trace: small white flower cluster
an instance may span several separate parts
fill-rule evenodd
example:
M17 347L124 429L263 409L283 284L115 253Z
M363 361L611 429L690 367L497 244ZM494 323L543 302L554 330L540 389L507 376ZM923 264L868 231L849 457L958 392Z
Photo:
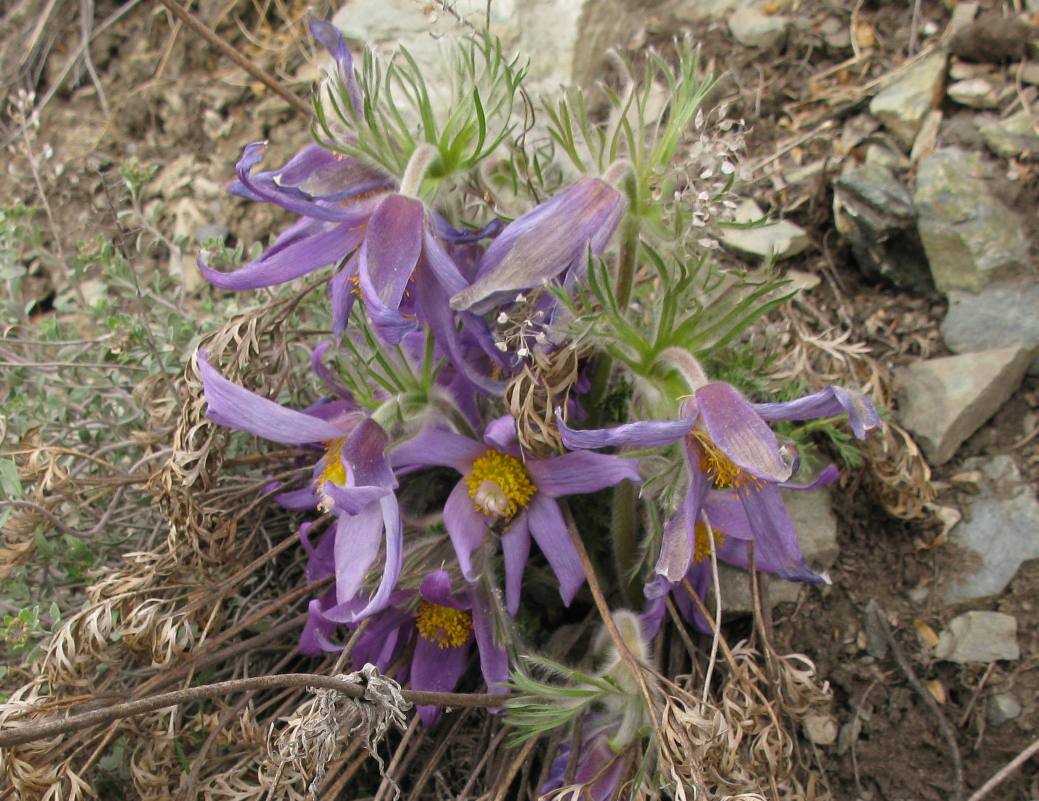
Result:
M732 222L739 200L734 191L736 183L751 179L749 168L741 162L745 151L745 120L728 118L729 106L723 105L705 114L702 109L697 112L692 132L693 137L687 146L684 166L685 186L676 193L675 202L691 210L691 232L700 246L709 249L718 248L718 241L706 233L712 222Z
M495 320L498 328L494 341L496 349L503 353L511 352L521 361L531 358L531 348L537 345L544 345L548 343L547 327L544 322L545 311L534 308L541 293L537 292L529 296L523 293L518 294L509 308L500 312Z

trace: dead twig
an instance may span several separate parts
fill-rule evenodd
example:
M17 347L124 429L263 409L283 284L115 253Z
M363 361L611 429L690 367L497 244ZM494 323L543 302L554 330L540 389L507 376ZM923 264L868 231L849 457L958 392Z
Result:
M990 794L993 790L1032 757L1039 753L1039 737L987 781L984 785L971 795L968 801L980 801Z
M274 78L240 53L204 23L174 0L159 0L159 2L185 24L217 49L226 57L284 100L295 110L305 116L309 116L311 109L307 103L284 87Z
M953 764L954 786L951 796L952 801L962 801L964 788L964 777L962 761L954 731L932 695L917 676L912 666L892 632L886 616L881 607L875 603L868 606L866 614L873 616L891 651L906 678L936 719L940 731L947 744L950 758ZM1039 741L1034 745L1039 751Z

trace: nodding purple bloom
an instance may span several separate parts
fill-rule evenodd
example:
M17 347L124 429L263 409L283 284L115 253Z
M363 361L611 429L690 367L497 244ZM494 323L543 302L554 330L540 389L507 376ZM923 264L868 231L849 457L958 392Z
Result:
M671 421L640 421L605 430L575 430L558 421L563 441L570 448L596 448L614 446L657 447L681 440L690 484L678 517L685 523L667 525L655 571L673 583L682 580L694 558L696 530L709 489L728 490L740 500L754 539L757 554L776 554L775 572L785 579L814 582L822 580L803 562L797 542L797 535L780 493L795 470L795 457L780 446L768 422L782 420L806 420L846 414L854 434L861 438L881 424L873 405L862 395L834 387L788 403L751 404L733 387L724 383L711 383L699 388L683 405L683 418Z
M429 428L394 448L391 459L396 470L412 470L435 466L451 467L464 476L448 497L444 509L444 521L465 579L475 581L473 554L489 536L500 536L504 557L507 610L514 615L518 609L522 579L533 536L559 581L562 600L568 606L586 577L562 514L555 499L567 495L591 493L627 480L640 481L636 460L607 455L578 452L550 458L524 460L516 441L515 420L509 415L490 422L481 441L447 431Z
M685 530L692 528L694 535L691 560L684 576L675 584L660 575L646 586L648 604L642 619L650 637L654 635L665 612L665 594L672 591L677 606L685 618L705 634L711 633L711 628L698 609L691 601L682 579L686 580L702 601L713 583L712 549L718 561L746 570L750 568L749 543L754 543L754 570L780 575L792 564L804 565L804 557L796 537L792 540L779 538L759 540L736 490L713 490L708 492L703 505L710 528L701 520L689 527L681 510L667 523L670 529ZM784 485L785 492L810 490L830 484L838 478L837 468L832 464L826 467L816 480L806 485ZM828 580L825 576L813 573L816 583Z
M469 663L474 642L477 648L482 673L489 691L504 694L509 676L508 654L495 638L493 621L488 602L474 585L453 593L449 574L441 569L425 575L418 590L394 593L392 604L375 614L356 643L352 656L356 667L371 663L384 672L390 668L411 641L414 645L409 665L398 676L415 690L446 692L455 690ZM330 597L311 602L309 619L301 641L301 651L311 654L342 649L330 640L335 625L359 618L348 603L329 607ZM426 726L435 723L442 711L437 706L418 706L418 713Z
M613 798L621 781L633 766L634 749L628 748L615 752L609 742L617 723L603 712L586 716L584 723L573 778L573 785L583 785L583 790L579 797L593 801L606 801ZM563 740L550 768L548 778L540 790L540 797L544 797L563 786L574 745L573 741Z
M517 218L494 240L482 257L473 284L451 297L451 308L483 314L503 302L511 301L518 292L542 286L570 271L575 278L583 275L589 250L596 256L603 252L628 207L626 197L608 182L595 178L585 178Z
M385 551L383 573L377 591L355 613L359 619L385 606L400 574L403 545L403 527L395 493L397 482L385 456L388 437L381 427L345 401L334 401L303 411L292 410L252 392L224 378L208 362L203 351L196 354L208 406L207 416L218 424L283 444L316 447L322 454L315 465L312 483L307 488L278 496L276 500L291 509L324 508L335 512L336 520L332 554L336 579L335 592L339 604L354 600L381 549Z

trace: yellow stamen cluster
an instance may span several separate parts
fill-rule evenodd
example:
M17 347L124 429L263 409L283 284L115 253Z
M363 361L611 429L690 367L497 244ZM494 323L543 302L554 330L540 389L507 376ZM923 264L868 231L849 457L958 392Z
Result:
M420 602L416 617L418 632L426 640L434 643L440 648L459 647L468 642L472 629L472 618L469 612L424 601Z
M706 431L695 429L690 432L690 437L694 439L701 448L700 467L712 480L716 488L722 489L761 488L761 480L751 475L732 462L718 447L711 439Z
M694 552L692 560L694 564L710 559L712 551L711 538L711 533L703 522L698 522L695 527L695 537ZM721 545L725 538L725 534L716 528L713 528L714 549Z
M488 449L485 455L475 459L465 480L476 510L486 515L493 515L500 518L510 518L527 507L536 490L521 460L511 455Z
M315 481L319 491L327 481L341 487L346 484L347 472L342 460L342 450L346 438L325 442L326 453L324 459L324 466Z

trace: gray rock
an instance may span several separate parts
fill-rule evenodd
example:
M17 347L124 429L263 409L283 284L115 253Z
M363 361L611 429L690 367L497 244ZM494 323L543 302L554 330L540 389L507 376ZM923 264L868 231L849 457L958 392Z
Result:
M971 611L952 619L940 636L934 655L940 659L961 663L987 663L999 660L1016 660L1021 657L1017 639L1017 620L1013 616L997 612L981 611Z
M834 745L837 741L840 726L832 714L810 714L803 719L802 723L805 735L808 740L816 745L827 746Z
M658 5L657 0L503 0L452 0L450 5L455 14L477 28L482 28L489 8L491 32L500 37L506 49L530 59L527 88L537 91L552 90L561 84L589 84L595 81L610 49L624 42L640 28L648 8ZM439 44L443 38L471 32L452 14L438 12L434 4L428 5L410 0L350 0L333 16L333 21L349 39L371 45L385 53L403 43L429 75L444 74Z
M971 61L989 63L997 63L1009 60L1019 60L1024 58L1031 33L1029 25L1017 17L1004 17L996 13L987 13L957 31L950 41L951 52L958 57Z
M1033 360L1029 369L1030 374L1039 374L1039 281L1023 279L1018 281L991 284L976 294L958 290L950 290L948 294L949 306L948 312L941 325L941 333L946 345L956 354L1017 345L1023 346L1032 352Z
M914 141L910 155L911 163L916 164L933 152L936 148L943 118L943 113L939 110L933 110L926 117Z
M867 604L863 621L863 627L866 637L866 650L868 654L876 659L880 660L885 658L889 649L889 644L883 628L877 617L881 612L877 600L871 599Z
M884 144L876 142L871 142L867 145L864 160L864 164L885 168L892 171L901 170L907 170L912 166L912 162L903 154Z
M726 228L722 231L719 237L723 245L739 253L763 259L768 259L774 257L777 261L792 257L804 251L810 244L810 240L805 230L794 224L787 221L779 221L745 229ZM765 215L753 200L748 200L743 202L733 215L737 223L746 223L761 219Z
M946 36L952 36L972 23L978 12L980 5L978 2L966 2L966 0L962 0L953 6L951 17L946 32Z
M1006 119L991 121L980 126L981 135L986 144L996 154L1004 158L1039 157L1039 138L1028 111L1023 110Z
M678 4L673 11L675 18L681 22L698 22L706 19L719 18L745 5L746 0L679 0Z
M1025 64L1021 67L1020 74L1022 81L1027 84L1035 85L1039 84L1039 63L1031 62Z
M940 290L961 289L977 291L990 282L1013 273L1028 262L1028 241L1021 220L991 190L993 175L989 166L975 153L968 153L956 148L942 148L920 162L914 199L918 214L918 228L930 265L935 284Z
M988 720L991 725L998 727L1020 716L1022 709L1021 705L1011 693L998 693L989 698L986 711Z
M906 148L910 148L927 114L938 106L943 95L946 63L947 58L944 52L937 51L895 74L894 80L874 97L869 107L872 114L899 139Z
M785 494L786 505L798 534L804 556L813 569L822 572L832 567L840 553L837 538L837 520L832 510L829 489L819 489L803 492L790 492ZM719 584L726 614L748 614L754 612L748 572L723 564L719 564ZM799 599L803 584L769 576L769 600L772 606L782 603L794 603ZM709 600L707 607L713 609L713 600Z
M916 292L925 292L933 288L928 264L916 226L916 212L911 195L887 167L867 163L850 170L835 181L833 206L836 229L850 242L855 260L864 274L875 279L884 279L901 288Z
M1003 87L992 81L981 77L953 82L947 89L947 96L956 103L972 108L981 109L993 109L999 107L999 99Z
M753 7L743 6L732 13L728 20L731 33L738 43L748 47L771 49L780 47L785 40L791 20L787 17L780 15L768 15Z
M1005 590L1025 561L1039 558L1039 505L1033 488L1023 481L1012 458L1006 455L1000 455L987 460L972 459L963 464L966 470L978 469L982 476L979 494L971 498L965 511L965 519L949 532L949 543L963 550L964 558L958 559L956 571L943 576L939 588L943 602L948 604L970 601L997 594Z
M922 361L896 370L895 381L899 402L899 419L915 437L932 465L939 465L948 461L962 443L983 425L1009 398L1021 383L1030 361L1030 352L1024 348L1017 346Z

